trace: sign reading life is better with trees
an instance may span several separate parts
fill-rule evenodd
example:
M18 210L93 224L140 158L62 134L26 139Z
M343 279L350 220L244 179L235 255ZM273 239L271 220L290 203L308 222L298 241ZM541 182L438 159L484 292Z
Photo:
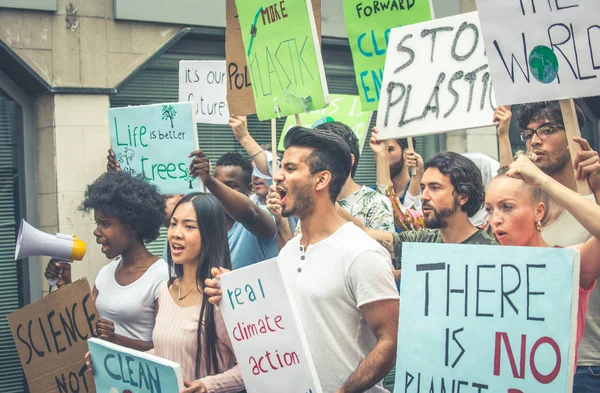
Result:
M303 330L291 299L288 294L276 259L271 259L251 266L230 272L221 276L221 287L223 294L220 307L248 393L322 393L321 388Z
M557 0L553 1L539 0L516 1L476 0L478 9L498 103L503 105L592 96L598 95L600 90L600 2L596 0Z
M327 108L306 113L299 114L301 125L307 128L313 128L322 123L333 121L338 121L344 123L352 129L359 141L359 149L362 153L373 111L362 111L359 96L345 95L339 95L331 94L331 104ZM278 150L284 151L284 139L289 129L297 125L296 123L295 116L288 116L284 125L283 130L278 146Z
M491 125L495 106L492 89L492 84L478 19L476 11L451 17L393 29L390 36L390 43L385 66L382 90L383 92L379 105L377 120L380 136L384 139L432 134L461 129Z
M184 194L199 190L201 186L199 179L189 176L190 153L198 148L197 130L191 103L170 103L163 104L109 109L109 121L111 145L122 170L132 173L143 175L146 180L156 185L162 194Z
M96 389L92 375L86 368L84 356L87 351L86 340L94 336L98 314L88 281L84 277L9 315L8 320L31 393L94 393Z
M391 29L398 27L431 20L432 14L429 0L386 0L374 1L352 0L343 0L344 13L350 46L353 59L356 80L363 110L377 110L380 97L385 91L382 86L386 55Z
M193 102L195 107L195 119L197 123L222 124L227 124L229 120L229 111L227 105L226 95L227 91L227 81L225 73L225 61L189 61L183 60L179 62L179 102Z
M263 120L305 112L323 108L329 103L329 98L315 21L310 0L237 0L236 4L244 43L258 118Z
M98 392L111 393L124 393L128 392L145 393L179 392L184 389L182 372L179 364L147 353L134 350L100 339L93 338L87 341L91 357L95 383Z
M401 295L402 301L399 323L395 393L415 393L419 392L528 393L537 392L572 393L579 286L579 253L573 250L549 248L407 243L403 245L402 257L403 261Z

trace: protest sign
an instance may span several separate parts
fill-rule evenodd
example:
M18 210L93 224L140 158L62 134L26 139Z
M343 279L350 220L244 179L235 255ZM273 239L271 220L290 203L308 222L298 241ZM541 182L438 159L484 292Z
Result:
M373 111L361 111L360 100L359 96L345 95L339 95L331 94L331 104L327 108L306 113L299 114L300 125L307 128L313 128L320 124L325 122L336 121L342 122L351 128L359 140L359 149L362 153ZM284 139L289 129L297 125L295 116L288 116L284 125L277 149L283 152L284 148Z
M94 371L94 379L98 392L114 393L129 392L143 393L180 392L184 389L182 372L180 364L146 353L128 348L100 339L93 338L87 341Z
M432 134L461 129L491 125L495 106L484 45L480 37L480 30L477 12L472 12L451 17L393 29L390 36L390 50L387 55L382 88L383 93L379 105L377 124L381 139L399 138Z
M92 375L86 368L84 357L87 350L86 340L93 336L98 315L88 281L83 278L56 291L43 298L8 315L8 321L31 393L92 393L96 391Z
M356 80L363 110L377 110L381 93L386 53L391 29L398 27L431 20L432 16L432 8L429 0L414 0L410 1L398 0L369 1L357 0L343 0L344 13L350 47L353 59Z
M550 248L404 243L402 253L402 281L395 392L411 393L422 392L436 393L465 391L481 393L485 392L522 393L539 392L572 393L579 289L579 253L574 250Z
M120 165L122 170L132 173L143 175L146 180L156 185L162 194L187 194L201 189L200 180L189 175L190 153L198 148L197 130L191 103L170 103L164 104L109 109L109 122L111 146Z
M220 284L223 294L220 307L248 393L277 393L281 392L300 393L321 393L321 388L303 330L293 304L288 294L276 259L272 259L222 275Z
M225 72L225 61L189 61L183 60L179 62L179 102L193 102L195 107L195 119L197 123L222 124L227 124L229 120L229 111L227 107L226 95L227 91L227 82Z
M538 0L506 2L499 2L495 0L476 0L481 21L483 35L495 88L496 98L499 104L514 104L598 95L600 90L600 2L595 0L545 1Z
M310 0L287 0L275 2L264 0L237 0L236 3L255 102L257 115L260 121L323 108L329 103L329 98L315 21Z

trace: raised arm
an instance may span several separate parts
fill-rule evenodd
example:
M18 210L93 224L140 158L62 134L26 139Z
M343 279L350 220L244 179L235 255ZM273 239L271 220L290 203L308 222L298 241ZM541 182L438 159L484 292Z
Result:
M270 171L266 153L250 134L248 129L246 116L231 116L228 124L231 127L235 137L246 152L251 158L254 164L258 169L261 172L266 175L270 175Z
M498 123L497 128L498 141L499 145L500 165L503 166L510 165L513 161L512 150L509 137L509 130L512 113L509 106L500 106L494 111L493 122Z
M190 153L190 157L194 157L190 167L190 172L192 176L199 176L208 190L219 199L227 213L236 221L240 223L254 235L261 239L272 239L276 233L276 225L273 218L269 212L261 208L249 199L246 195L231 188L221 182L210 174L210 163L208 158L202 151L198 150Z

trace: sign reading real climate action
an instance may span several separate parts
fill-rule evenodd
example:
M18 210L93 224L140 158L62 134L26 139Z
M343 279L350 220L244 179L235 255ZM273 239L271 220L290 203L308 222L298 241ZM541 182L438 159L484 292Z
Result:
M220 307L248 393L322 393L321 388L303 330L287 291L276 258L221 275L221 287L223 294Z
M343 0L344 12L349 41L353 59L356 80L363 110L377 110L380 96L386 92L382 87L385 60L391 29L398 27L431 20L432 18L431 8L429 0L386 0L374 1L352 0Z
M308 128L313 128L322 123L333 121L338 121L343 123L350 127L357 137L359 142L359 149L362 153L373 111L361 111L359 96L331 94L331 103L327 108L306 113L299 115L301 125ZM278 150L284 151L284 139L289 129L297 125L296 123L295 116L288 116L284 125L283 130L278 146Z
M310 0L237 0L236 3L252 86L256 107L256 114L260 120L270 119L324 108L329 102L329 98L315 21Z
M226 95L227 83L225 72L225 61L193 61L183 60L179 62L179 102L193 102L195 107L195 119L197 123L222 124L227 124L229 120L229 111L227 105Z
M198 148L197 130L191 103L170 103L163 104L109 109L109 121L111 145L122 170L132 173L143 175L146 180L156 185L162 194L186 194L200 189L199 179L189 176L190 153Z
M476 0L478 9L498 103L504 105L600 95L600 2L596 0L561 0L547 1L538 0L516 1Z
M491 125L495 106L492 89L492 84L478 19L476 11L455 16L393 29L390 36L390 43L385 66L381 97L377 117L377 124L381 138L385 139L432 134L461 129Z
M444 392L503 393L528 393L537 392L572 393L579 287L579 254L575 250L550 248L407 243L403 245L402 256L403 264L401 293L402 303L399 323L395 393L440 393Z

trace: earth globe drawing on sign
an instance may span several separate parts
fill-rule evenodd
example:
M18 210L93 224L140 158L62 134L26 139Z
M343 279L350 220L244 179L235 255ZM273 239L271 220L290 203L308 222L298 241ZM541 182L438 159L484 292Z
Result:
M554 52L549 48L545 46L537 46L530 52L529 59L529 67L535 79L544 84L548 84L554 81L558 75L558 60Z

